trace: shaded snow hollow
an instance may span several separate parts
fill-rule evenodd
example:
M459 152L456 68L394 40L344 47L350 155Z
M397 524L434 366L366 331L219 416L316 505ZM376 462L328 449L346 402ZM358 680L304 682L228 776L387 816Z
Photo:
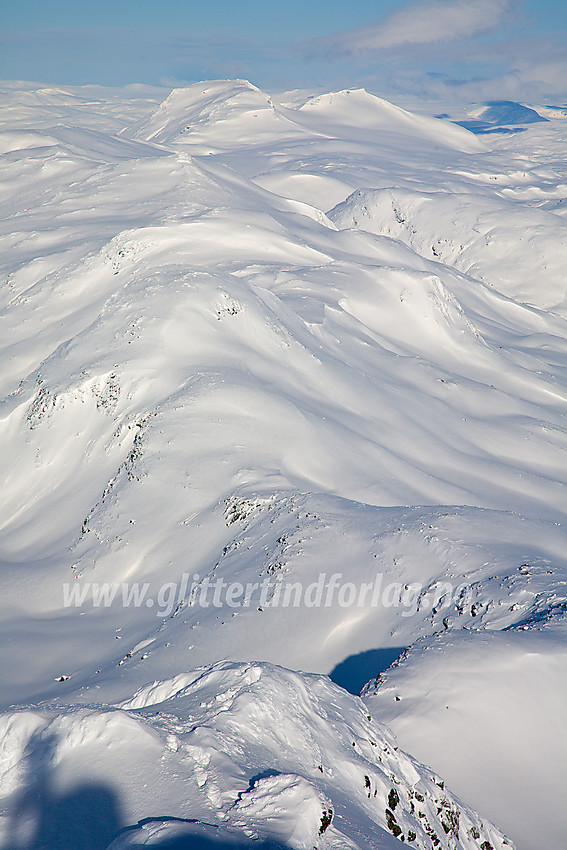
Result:
M0 330L0 534L2 725L0 846L6 850L155 847L392 848L400 845L451 850L563 849L567 751L565 704L565 410L567 370L564 113L557 110L519 134L477 136L449 121L413 114L359 89L303 99L297 91L275 99L245 81L212 81L177 90L9 87L3 90ZM200 605L209 585L256 586L247 602ZM291 583L313 594L280 605ZM117 589L112 604L92 595L104 586ZM511 118L493 103L483 120ZM133 586L146 594L133 604Z

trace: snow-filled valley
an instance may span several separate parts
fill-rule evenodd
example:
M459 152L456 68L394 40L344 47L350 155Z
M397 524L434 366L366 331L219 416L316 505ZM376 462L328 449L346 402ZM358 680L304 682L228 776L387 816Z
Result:
M565 520L567 360L567 109L497 103L439 118L423 103L410 112L359 89L311 97L296 91L273 98L245 81L213 81L168 91L146 87L57 89L13 83L1 86L0 495L0 849L253 848L438 848L442 850L564 850L567 833L567 576Z

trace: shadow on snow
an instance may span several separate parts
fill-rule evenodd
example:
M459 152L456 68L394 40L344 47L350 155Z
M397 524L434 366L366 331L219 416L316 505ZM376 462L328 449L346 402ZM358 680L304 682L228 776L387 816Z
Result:
M365 684L385 670L399 657L406 647L404 646L369 650L350 656L336 666L329 675L330 679L353 695L359 695Z

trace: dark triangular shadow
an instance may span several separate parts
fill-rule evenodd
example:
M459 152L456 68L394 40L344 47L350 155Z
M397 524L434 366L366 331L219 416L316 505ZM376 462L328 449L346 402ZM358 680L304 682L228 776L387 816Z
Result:
M401 655L406 647L391 647L387 648L369 650L348 657L334 668L329 675L330 679L353 695L359 695L365 684L385 670Z

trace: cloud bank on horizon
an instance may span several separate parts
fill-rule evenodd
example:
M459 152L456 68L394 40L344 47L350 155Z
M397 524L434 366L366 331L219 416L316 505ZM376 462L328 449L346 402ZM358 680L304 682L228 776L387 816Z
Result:
M532 5L529 0L422 0L405 4L378 22L348 29L305 43L303 48L306 61L327 61L330 65L349 64L364 77L369 88L385 85L404 94L416 94L422 97L474 101L509 98L524 101L563 99L567 98L567 28L562 19L567 10L558 9L552 0L543 0L539 6Z
M567 102L567 4L553 0L359 0L350 6L339 0L287 0L285 6L254 0L220 0L207 4L180 4L175 0L128 0L117 4L100 0L97 10L66 0L49 7L41 0L31 0L24 6L10 3L0 11L0 80L33 80L48 84L71 85L84 84L119 85L141 83L172 87L201 80L246 78L264 90L275 92L297 88L326 91L362 86L391 100L401 96L468 102L497 99L552 103Z

